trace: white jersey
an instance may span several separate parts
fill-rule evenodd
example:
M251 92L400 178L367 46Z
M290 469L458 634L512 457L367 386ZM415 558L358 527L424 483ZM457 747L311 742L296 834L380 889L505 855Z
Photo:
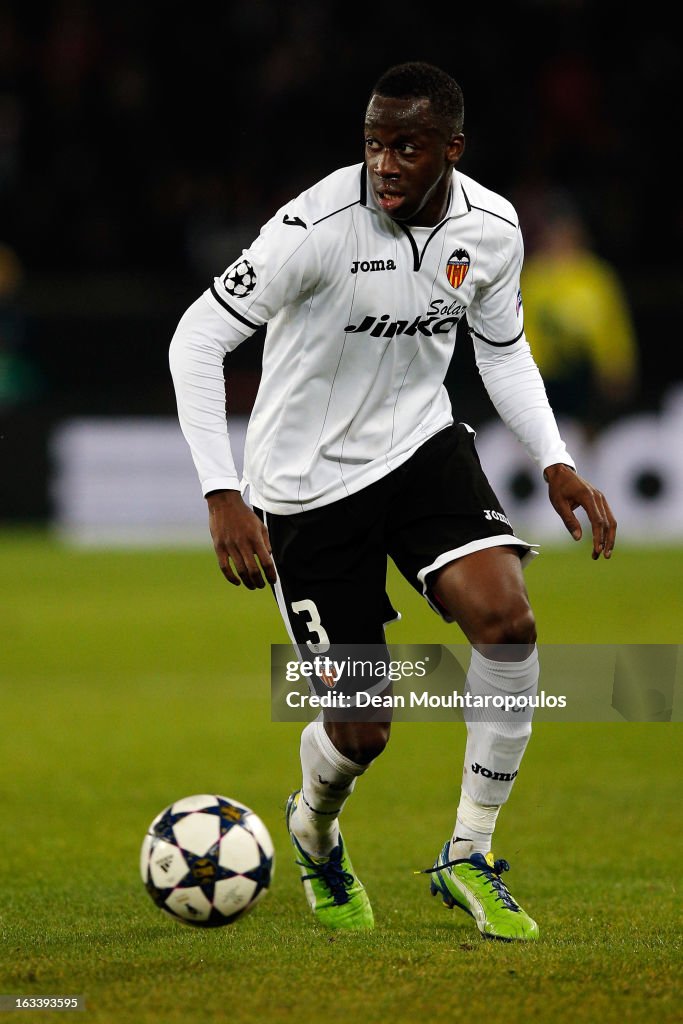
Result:
M443 383L452 355L458 322L466 315L480 373L498 411L542 469L558 461L574 466L560 437L524 334L519 278L524 251L517 217L511 203L454 170L447 216L433 228L413 228L396 222L375 205L362 163L336 171L277 212L257 238L181 319L171 346L171 361L182 429L190 445L204 491L249 486L252 503L272 513L290 514L325 505L360 490L402 464L430 437L454 421L450 401ZM224 357L267 322L262 378L247 431L244 480L237 480L229 445L222 364Z

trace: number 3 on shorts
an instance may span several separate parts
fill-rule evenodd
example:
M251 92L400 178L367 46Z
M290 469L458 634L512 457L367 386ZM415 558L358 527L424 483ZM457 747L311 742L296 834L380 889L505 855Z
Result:
M312 600L307 599L291 603L292 610L296 615L306 612L310 617L306 623L308 631L318 638L306 641L307 645L312 652L318 654L323 654L329 650L330 644L329 637L320 620L320 616L316 605Z

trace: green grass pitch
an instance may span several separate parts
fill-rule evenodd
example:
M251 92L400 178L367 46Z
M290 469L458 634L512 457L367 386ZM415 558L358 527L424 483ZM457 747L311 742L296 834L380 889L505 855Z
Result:
M412 871L430 865L453 823L464 747L464 725L400 723L387 750L362 780L344 815L344 831L356 866L372 897L378 926L370 935L331 935L320 931L305 905L283 824L286 794L298 784L298 725L270 723L268 699L269 643L287 640L271 595L232 588L219 577L208 542L205 550L130 552L70 552L40 534L0 534L0 671L2 716L0 738L0 994L85 994L87 1021L173 1022L178 1021L415 1022L669 1022L680 1012L680 726L676 724L539 724L496 835L496 853L511 860L510 887L542 927L539 945L522 947L483 942L467 916L448 911L428 896L428 880ZM177 924L154 907L139 882L137 861L142 834L155 813L175 798L202 791L222 792L252 805L268 824L276 845L277 867L272 890L255 912L232 927L206 932ZM611 563L592 563L585 543L544 553L526 574L543 641L681 643L680 550L618 549ZM391 592L405 614L390 636L396 642L457 642L458 631L441 623L407 585L392 575ZM30 1020L64 1020L64 1013L24 1013Z

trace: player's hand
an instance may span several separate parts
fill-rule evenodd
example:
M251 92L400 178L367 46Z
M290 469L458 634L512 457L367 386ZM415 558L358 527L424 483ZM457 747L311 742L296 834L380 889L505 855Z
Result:
M264 576L269 583L274 584L277 580L267 528L243 500L238 490L224 490L210 493L207 497L210 530L220 569L227 580L238 587L241 580L248 589L262 589L265 585Z
M604 495L564 464L555 464L546 468L543 475L549 485L549 499L575 541L581 540L582 528L573 511L578 507L584 508L591 524L593 539L592 559L598 559L602 553L605 559L610 559L614 547L617 524L609 505Z

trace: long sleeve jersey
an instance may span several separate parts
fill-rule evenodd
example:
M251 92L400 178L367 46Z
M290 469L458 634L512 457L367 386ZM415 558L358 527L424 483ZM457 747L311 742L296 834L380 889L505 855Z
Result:
M278 211L255 240L184 314L173 337L170 356L181 426L192 452L204 493L249 486L251 502L271 513L290 514L329 504L365 487L402 464L430 437L454 421L451 403L443 382L451 359L459 320L466 318L482 380L498 412L541 469L558 461L574 466L562 440L524 334L520 282L523 248L517 216L511 203L454 169L447 216L434 227L411 227L394 221L374 204L364 164L338 169ZM267 323L261 382L247 429L243 481L236 474L229 443L223 370L224 357Z

